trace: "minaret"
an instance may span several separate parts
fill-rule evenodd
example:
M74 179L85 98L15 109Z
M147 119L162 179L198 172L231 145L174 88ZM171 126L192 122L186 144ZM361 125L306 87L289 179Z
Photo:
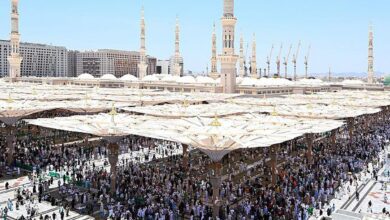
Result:
M239 76L243 78L245 75L245 61L244 52L244 48L243 44L244 44L243 36L241 33L240 42L240 55L239 59L240 67L240 72Z
M209 75L211 78L216 79L219 77L219 74L217 70L217 46L216 39L215 22L213 26L212 41L212 48L211 65L211 73Z
M11 32L10 37L11 49L11 53L9 57L8 56L8 61L10 66L9 75L11 81L14 81L16 78L21 76L21 66L22 58L20 55L20 43L19 24L18 3L19 0L11 0L12 7L11 16Z
M222 53L219 57L221 64L221 82L223 89L224 93L236 93L236 65L238 58L235 54L234 48L235 36L235 27L237 20L234 16L234 0L224 0L224 13L222 19L222 25L223 33L222 37L223 41L223 48Z
M257 73L257 65L256 58L257 60L256 51L256 37L254 33L253 37L252 50L251 68L251 77L254 78L258 78Z
M179 20L180 19L176 18L175 39L175 50L174 61L173 74L171 75L180 76L181 76L181 69L180 60L181 56L180 55L180 33Z
M370 25L369 30L369 37L368 54L368 83L370 84L374 83L374 54L373 35L373 30L372 25Z
M146 39L145 34L146 28L144 16L144 8L142 8L141 14L140 31L141 29L140 36L140 62L138 67L139 71L139 79L142 80L147 74L147 66L148 68L146 57L146 48L145 41Z

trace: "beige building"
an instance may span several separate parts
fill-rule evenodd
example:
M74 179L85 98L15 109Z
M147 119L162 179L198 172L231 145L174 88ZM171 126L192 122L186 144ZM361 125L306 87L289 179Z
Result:
M77 76L86 73L93 75L95 77L100 77L106 74L111 74L117 77L121 77L128 74L133 75L138 77L139 73L140 53L134 51L130 51L112 50L104 49L102 50L81 52L77 53L76 64ZM156 58L151 57L147 57L146 61L148 65L147 72L147 76L156 72Z
M68 56L67 49L64 47L47 45L43 44L29 43L20 43L19 53L22 59L21 64L21 68L20 72L21 76L53 77L64 77L71 76L68 73ZM9 70L10 66L7 59L11 53L11 46L10 41L0 40L0 77L9 76Z

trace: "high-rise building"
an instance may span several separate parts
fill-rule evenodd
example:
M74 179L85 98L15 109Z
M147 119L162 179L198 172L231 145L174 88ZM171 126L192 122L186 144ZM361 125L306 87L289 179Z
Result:
M369 30L369 36L368 53L368 83L370 84L374 83L374 49L373 38L374 38L373 34L373 30L372 25L370 25Z
M237 20L234 16L234 0L224 0L224 13L222 19L222 27L223 31L222 36L223 47L221 56L219 54L219 58L221 65L221 82L223 89L223 93L235 93L236 89L236 65L238 58L235 54L234 46L235 38L235 27Z
M16 68L19 75L17 76L25 76L48 77L66 77L72 75L68 75L68 53L66 48L64 47L47 45L43 44L29 43L20 43L20 46L18 46L19 56L24 58L21 61L21 65L18 70L17 66L12 67L12 62L9 63L9 57L13 57L12 52L12 47L10 41L0 40L0 77L8 76L12 68Z
M20 42L19 25L18 0L11 0L11 23L10 44L10 51L8 56L9 68L9 76L12 81L16 78L21 76L21 66L22 58L20 55Z
M100 77L106 74L111 74L117 77L121 77L125 75L130 74L135 76L139 76L139 68L138 66L140 62L140 53L135 51L128 51L112 50L104 49L102 50L81 52L77 54L77 75L80 75L84 73L88 73L96 77ZM156 73L156 58L146 56L146 61L148 66L147 71L148 75Z

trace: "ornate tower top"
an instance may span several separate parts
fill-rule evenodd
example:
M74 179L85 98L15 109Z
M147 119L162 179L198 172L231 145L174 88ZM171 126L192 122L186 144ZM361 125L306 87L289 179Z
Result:
M11 49L11 53L8 59L10 67L9 70L9 76L12 82L15 78L22 76L21 75L21 64L22 58L20 55L20 44L19 23L19 19L18 6L19 0L11 0L11 32L10 37Z
M180 56L180 32L179 19L180 18L176 17L176 21L175 34L175 56Z
M140 32L141 36L140 37L141 43L140 48L141 46L141 54L142 52L146 52L145 50L146 48L145 42L146 36L145 30L146 28L145 20L144 15L144 9L142 6L141 13L141 19L140 24L141 34ZM143 49L144 51L142 51Z
M244 49L244 41L243 36L241 33L240 40L240 54L239 59L240 69L239 76L243 78L245 75L245 66Z
M181 62L180 47L180 31L179 20L177 16L176 18L175 35L175 47L174 62L173 71L173 75L180 76L182 73L182 68L180 62Z
M373 29L372 24L370 24L369 29L369 36L368 53L368 80L367 80L369 84L375 83L374 82L374 45L373 41L374 41Z
M216 26L214 21L213 26L213 30L212 35L213 39L216 38Z
M215 22L213 25L212 40L212 44L211 53L212 51L211 60L211 70L210 77L216 79L220 76L219 75L217 69L217 48L216 29Z
M19 33L19 26L18 19L19 21L18 4L19 0L12 0L11 9L11 18L12 24L11 29L11 33Z
M253 34L252 50L251 67L251 74L252 78L257 78L257 61L256 63L257 58L256 47L256 36L257 35Z
M144 16L144 9L143 6L141 12L140 31L140 61L138 65L139 74L138 75L139 79L143 79L147 74L147 68L146 51L146 26Z
M235 40L235 28L237 20L234 16L234 0L224 0L223 9L223 16L221 20L222 22L222 53L219 58L221 65L221 82L223 89L224 93L236 93L236 76L237 72L236 69L236 65L238 58L235 54L235 48L234 50Z
M224 17L234 17L234 0L224 0Z

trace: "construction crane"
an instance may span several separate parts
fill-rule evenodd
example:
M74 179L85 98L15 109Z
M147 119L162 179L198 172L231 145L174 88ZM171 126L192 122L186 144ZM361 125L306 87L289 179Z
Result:
M287 80L288 70L288 63L292 48L292 44L291 44L289 49L289 53L288 51L287 57L284 57L284 61L283 63L285 67L285 77Z
M310 54L311 46L310 44L308 50L306 57L305 55L305 62L304 60L305 68L305 77L308 78L308 62Z
M294 65L294 81L298 80L297 79L297 59L298 57L301 44L301 41L299 41L296 53L293 55L293 59L292 62Z
M283 47L283 44L281 44L280 50L278 56L276 57L277 71L277 77L280 78L280 68L281 60L280 58Z
M270 70L270 59L271 59L274 48L274 46L273 44L270 52L270 54L267 58L267 62L266 62L268 66L267 75L269 78Z

